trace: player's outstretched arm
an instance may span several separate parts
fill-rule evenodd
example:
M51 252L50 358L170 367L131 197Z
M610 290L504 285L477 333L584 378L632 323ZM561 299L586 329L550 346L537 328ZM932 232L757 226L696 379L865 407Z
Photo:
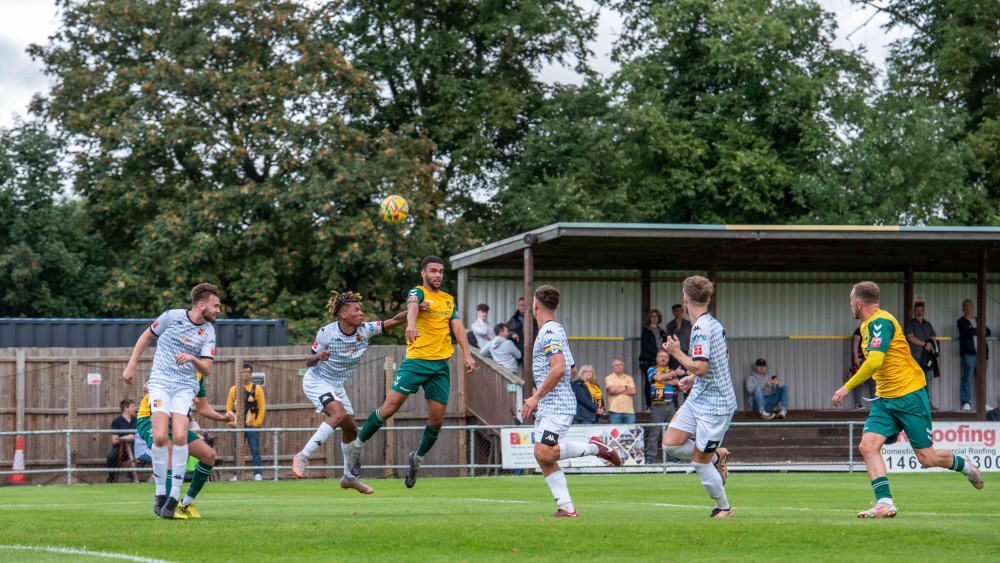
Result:
M208 402L205 398L197 398L194 400L195 404L195 408L197 413L211 420L222 422L231 422L235 420L235 415L232 411L228 411L224 414L217 412Z
M405 337L407 344L413 344L419 336L419 331L416 326L416 322L419 314L419 303L414 299L410 299L407 304L406 317L406 322L407 326L405 330Z
M135 368L139 359L150 343L156 336L151 330L147 328L138 339L128 363L123 373L123 378L126 383L131 383L135 375Z
M456 340L463 352L464 358L464 362L467 372L472 372L475 368L475 361L471 353L467 337L466 330L459 319L452 319L450 322L452 331Z
M535 390L532 396L525 400L521 413L522 419L527 418L535 410L541 398L554 389L566 371L565 359L562 353L549 355L548 359L550 367L549 371L541 386Z
M409 306L407 309L399 313L393 317L384 321L383 322L383 330L389 330L398 326L406 324L409 313ZM418 312L426 311L430 309L430 305L425 301L418 305Z

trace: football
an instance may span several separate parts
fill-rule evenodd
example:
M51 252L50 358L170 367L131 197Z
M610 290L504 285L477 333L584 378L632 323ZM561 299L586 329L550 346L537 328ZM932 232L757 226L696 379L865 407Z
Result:
M381 204L381 213L384 220L393 223L397 223L406 219L408 212L408 204L405 199L397 195L390 195L383 200Z

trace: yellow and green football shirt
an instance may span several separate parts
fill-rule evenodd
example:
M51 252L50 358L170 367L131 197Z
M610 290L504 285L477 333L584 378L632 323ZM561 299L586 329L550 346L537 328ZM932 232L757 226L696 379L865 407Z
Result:
M876 396L884 398L896 398L926 387L925 375L911 355L903 330L893 316L880 309L862 324L860 328L862 339L862 350L867 360L873 352L880 352L885 355L881 364L873 374L876 384Z
M137 411L137 419L151 417L151 412L149 406L148 392L143 398ZM200 372L196 372L197 379L199 383L199 390L195 397L206 397L206 392L203 377Z
M418 304L426 302L430 308L426 311L419 311L416 326L419 332L419 337L412 343L407 346L406 359L437 360L450 359L454 351L451 341L451 320L459 318L454 297L444 292L432 292L421 286L417 286L408 293L407 304L414 303Z

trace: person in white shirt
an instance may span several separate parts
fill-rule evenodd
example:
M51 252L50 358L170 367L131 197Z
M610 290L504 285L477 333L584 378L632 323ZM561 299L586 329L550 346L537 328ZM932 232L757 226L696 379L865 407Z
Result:
M499 364L513 373L517 373L518 362L522 357L522 353L513 342L509 338L509 331L507 327L504 323L498 323L493 330L495 336L488 344L483 346L480 351L484 357L491 357Z
M493 338L493 328L487 320L489 310L489 306L485 304L479 304L476 310L477 320L469 328L475 336L478 346L481 350L485 349Z

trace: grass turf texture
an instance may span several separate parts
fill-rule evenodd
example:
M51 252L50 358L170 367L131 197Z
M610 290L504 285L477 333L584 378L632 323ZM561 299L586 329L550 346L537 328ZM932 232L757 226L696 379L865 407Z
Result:
M696 475L569 475L569 488L581 517L577 519L547 517L557 509L541 476L458 479L421 479L414 489L405 489L402 479L369 481L377 491L370 497L339 488L337 481L207 483L198 502L201 520L165 521L152 515L152 485L50 486L0 489L0 546L13 544L76 548L174 561L342 560L357 561L522 561L583 560L788 561L793 559L899 561L996 561L1000 555L1000 484L987 475L987 487L980 492L956 474L890 475L890 482L900 513L894 520L859 520L854 513L868 507L873 497L865 474L733 474L727 487L736 518L709 520L711 505ZM99 561L97 557L0 549L0 561Z

